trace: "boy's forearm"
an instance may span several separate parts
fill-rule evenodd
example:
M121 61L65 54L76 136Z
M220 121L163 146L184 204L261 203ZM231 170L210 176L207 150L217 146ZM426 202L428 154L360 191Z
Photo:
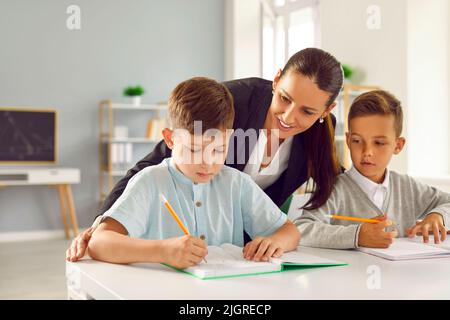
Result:
M296 250L300 240L300 233L292 222L288 220L285 224L280 227L275 233L270 236L273 240L280 244L284 251Z
M317 221L308 221L307 219L303 219L296 222L298 228L302 235L302 239L301 244L305 246L321 248L342 249L350 249L358 247L359 225L355 224L346 226L338 225L332 225Z
M133 238L113 231L103 230L94 234L89 243L89 255L94 259L114 263L154 262L158 263L162 262L162 240L148 240Z

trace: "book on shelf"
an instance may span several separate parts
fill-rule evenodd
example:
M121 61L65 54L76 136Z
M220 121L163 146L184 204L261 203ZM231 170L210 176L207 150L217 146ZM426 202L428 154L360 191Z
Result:
M151 140L159 141L163 139L162 132L162 131L166 126L167 128L167 122L165 118L159 118L155 119L151 119L147 122L146 137L147 138Z
M285 253L279 258L271 258L266 262L258 262L245 260L243 257L243 248L228 243L217 246L208 246L208 255L205 257L207 262L203 261L199 264L185 269L178 269L168 265L170 267L174 269L204 280L209 279L213 279L253 275L281 272L292 269L339 266L347 265L347 263L328 259L304 253L299 248L295 251Z
M102 163L105 168L108 168L109 164L109 161L111 161L111 166L113 171L116 170L128 170L132 166L133 162L133 144L129 142L124 143L120 142L114 142L110 144L110 151L111 153L108 159L108 143L104 142L102 145Z

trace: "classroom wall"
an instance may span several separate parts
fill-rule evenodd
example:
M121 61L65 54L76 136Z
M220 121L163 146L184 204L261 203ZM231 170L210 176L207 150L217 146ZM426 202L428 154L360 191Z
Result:
M450 152L449 140L450 114L449 109L450 105L449 94L450 83L449 64L450 54L449 45L450 39L449 4L447 0L436 0L432 2L428 2L417 0L408 0L408 107L410 111L408 119L409 126L414 129L409 132L409 170L411 174L426 176L440 176L444 174L449 174Z
M447 106L449 110L450 108L450 62L449 60L448 67L448 80L449 78L447 91L448 93L448 104ZM449 139L450 141L450 111L448 114ZM447 31L450 36L450 21L449 22L448 20ZM448 44L447 49L449 53L450 51L450 39L447 39ZM450 6L449 4L447 13L450 20ZM448 161L448 170L450 176L450 161ZM450 149L449 151L449 158L450 156Z
M73 187L75 203L80 226L85 227L92 223L98 204L98 102L103 99L123 100L122 91L125 86L140 83L148 90L143 100L149 103L167 100L169 92L178 82L195 75L204 75L220 80L224 80L224 0L169 0L159 1L137 0L130 1L48 0L35 1L23 0L2 0L0 4L0 106L25 106L56 107L59 113L59 165L67 167L77 167L81 169L82 183ZM0 189L0 232L62 229L56 190L43 187L13 187ZM67 6L77 4L81 9L81 30L71 31L66 28Z
M342 62L350 65L357 69L354 80L359 84L376 85L388 90L397 96L405 104L405 119L407 119L408 109L406 86L407 79L406 66L407 47L406 10L406 0L379 0L375 1L371 0L320 0L321 44L323 49L332 53ZM372 5L377 5L380 10L380 29L368 29L367 24L368 16L367 9ZM407 154L408 144L400 155L394 157L389 168L403 173L407 173ZM408 124L405 120L403 135L408 136Z
M261 0L225 0L225 48L226 52L225 69L225 76L227 80L250 77L261 76L262 72L262 54L261 50L262 46L261 25Z
M407 80L406 65L407 46L406 41L407 31L406 0L379 0L375 3L371 0L320 0L319 5L319 10L321 37L321 47L334 55L342 62L350 64L358 69L356 80L359 84L378 85L391 91L396 95L407 105L406 80ZM259 17L261 6L257 1L246 1L244 5L236 0L226 2L231 8L227 11L230 16L225 21L234 21L233 30L226 29L229 39L226 45L233 54L232 58L227 59L225 67L227 78L261 75L261 36L258 27L260 23ZM379 6L381 13L381 24L379 30L368 30L367 25L367 8L375 4ZM393 158L391 168L402 173L407 172L407 145L405 149L400 155ZM235 45L234 39L236 34L245 37L245 41L239 45ZM405 121L403 134L407 136L408 126ZM405 109L405 119L409 110Z

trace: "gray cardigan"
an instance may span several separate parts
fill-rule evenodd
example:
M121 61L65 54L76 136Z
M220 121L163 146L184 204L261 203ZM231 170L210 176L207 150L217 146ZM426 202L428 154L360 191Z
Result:
M384 200L381 210L371 201L365 193L351 178L347 173L339 175L333 191L326 203L316 210L303 210L303 215L294 221L302 235L300 243L305 246L341 249L357 248L360 224L349 221L330 219L325 215L332 214L368 218L372 218L379 215L387 214L388 218L396 222L400 237L404 237L406 228L414 226L417 219L421 219L431 212L435 212L443 215L445 227L450 225L450 194L444 192L415 180L409 176L390 171L388 192Z

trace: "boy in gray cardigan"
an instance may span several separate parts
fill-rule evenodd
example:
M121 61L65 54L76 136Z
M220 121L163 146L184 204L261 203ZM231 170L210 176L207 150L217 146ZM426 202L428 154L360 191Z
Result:
M429 242L429 232L433 232L435 244L445 240L446 230L450 222L450 194L446 193L424 184L408 176L389 171L387 167L393 154L400 154L406 140L401 136L403 115L400 103L395 97L386 91L378 90L365 93L356 98L351 107L348 118L349 132L346 133L346 141L350 150L353 167L338 177L332 193L327 202L320 208L313 210L304 210L303 215L294 221L302 235L301 245L326 248L344 249L362 247L373 247L388 248L394 237L412 237L421 232L424 242ZM360 224L344 220L331 219L327 216L333 214L347 216L378 219L380 223L364 223ZM388 230L392 225L396 225L394 230Z

